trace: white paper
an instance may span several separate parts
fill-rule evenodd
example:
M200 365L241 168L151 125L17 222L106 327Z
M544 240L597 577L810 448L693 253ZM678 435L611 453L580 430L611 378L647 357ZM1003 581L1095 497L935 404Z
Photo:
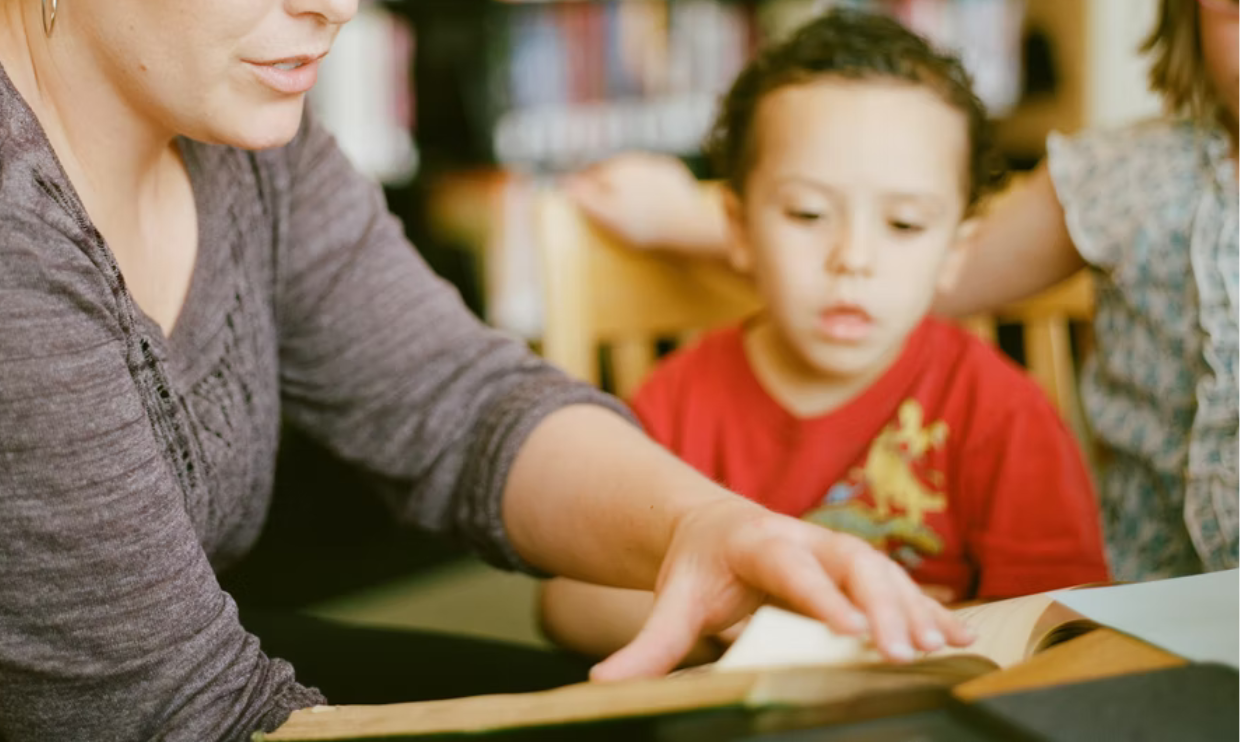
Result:
M1193 661L1222 663L1235 668L1240 667L1240 574L1237 569L1201 575L1102 588L1058 591L1053 596L1058 602L1097 622L1106 625Z
M763 667L807 665L881 661L881 655L862 638L837 634L821 622L770 606L763 606L756 611L743 633L714 666L718 670L733 670Z

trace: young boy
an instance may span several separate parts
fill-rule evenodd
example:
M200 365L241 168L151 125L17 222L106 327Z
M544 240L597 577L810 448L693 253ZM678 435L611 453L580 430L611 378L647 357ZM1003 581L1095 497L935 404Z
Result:
M895 558L926 590L945 601L1012 596L1107 579L1096 506L1086 467L1074 440L1036 385L994 350L954 326L926 317L935 293L954 279L973 208L994 179L986 117L962 67L890 18L837 10L804 27L790 40L765 52L742 72L724 102L709 146L728 179L727 208L733 266L752 274L766 309L747 323L714 332L657 368L636 396L633 407L653 437L711 478L777 511L860 536ZM543 590L543 624L551 638L572 649L601 657L631 641L651 607L651 596L555 579ZM706 645L695 659L709 658Z

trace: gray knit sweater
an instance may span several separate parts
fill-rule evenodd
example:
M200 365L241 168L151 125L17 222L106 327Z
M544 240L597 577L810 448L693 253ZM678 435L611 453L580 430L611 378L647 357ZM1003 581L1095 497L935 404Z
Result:
M526 435L549 411L582 401L617 407L613 400L561 376L512 340L475 322L451 287L432 275L386 210L381 192L353 171L328 134L309 121L287 147L260 153L188 142L181 144L197 200L200 242L188 298L170 338L136 305L29 108L0 69L0 738L8 740L239 740L279 725L292 710L325 701L317 691L299 685L289 664L266 656L238 623L235 604L219 587L213 572L243 555L256 539L268 509L281 416L380 481L397 516L408 522L457 535L495 563L522 566L504 534L499 501L509 468Z

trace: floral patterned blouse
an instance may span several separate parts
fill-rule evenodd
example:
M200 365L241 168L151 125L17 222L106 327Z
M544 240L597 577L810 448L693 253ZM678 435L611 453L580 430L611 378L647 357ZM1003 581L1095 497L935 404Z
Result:
M1082 384L1082 401L1096 439L1106 454L1099 489L1109 557L1115 579L1140 580L1237 567L1238 530L1237 431L1237 376L1238 194L1236 166L1226 134L1220 128L1184 121L1156 120L1117 130L1094 131L1071 137L1052 135L1048 144L1048 165L1075 246L1095 271L1097 294L1097 354L1087 363Z

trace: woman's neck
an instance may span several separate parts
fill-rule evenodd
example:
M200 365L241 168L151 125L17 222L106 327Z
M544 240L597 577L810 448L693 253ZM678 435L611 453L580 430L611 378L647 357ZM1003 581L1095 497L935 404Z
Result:
M889 369L899 355L898 349L863 371L845 375L830 374L812 366L786 342L779 330L764 316L760 316L745 329L743 340L745 354L760 384L782 407L797 417L808 418L826 414L838 409L861 394Z
M167 168L175 136L135 110L105 71L105 62L93 56L91 40L73 36L84 32L69 24L58 24L50 37L44 34L39 3L0 0L0 65L34 113L92 219L107 221L106 215L131 214L144 199L144 194L157 192Z

